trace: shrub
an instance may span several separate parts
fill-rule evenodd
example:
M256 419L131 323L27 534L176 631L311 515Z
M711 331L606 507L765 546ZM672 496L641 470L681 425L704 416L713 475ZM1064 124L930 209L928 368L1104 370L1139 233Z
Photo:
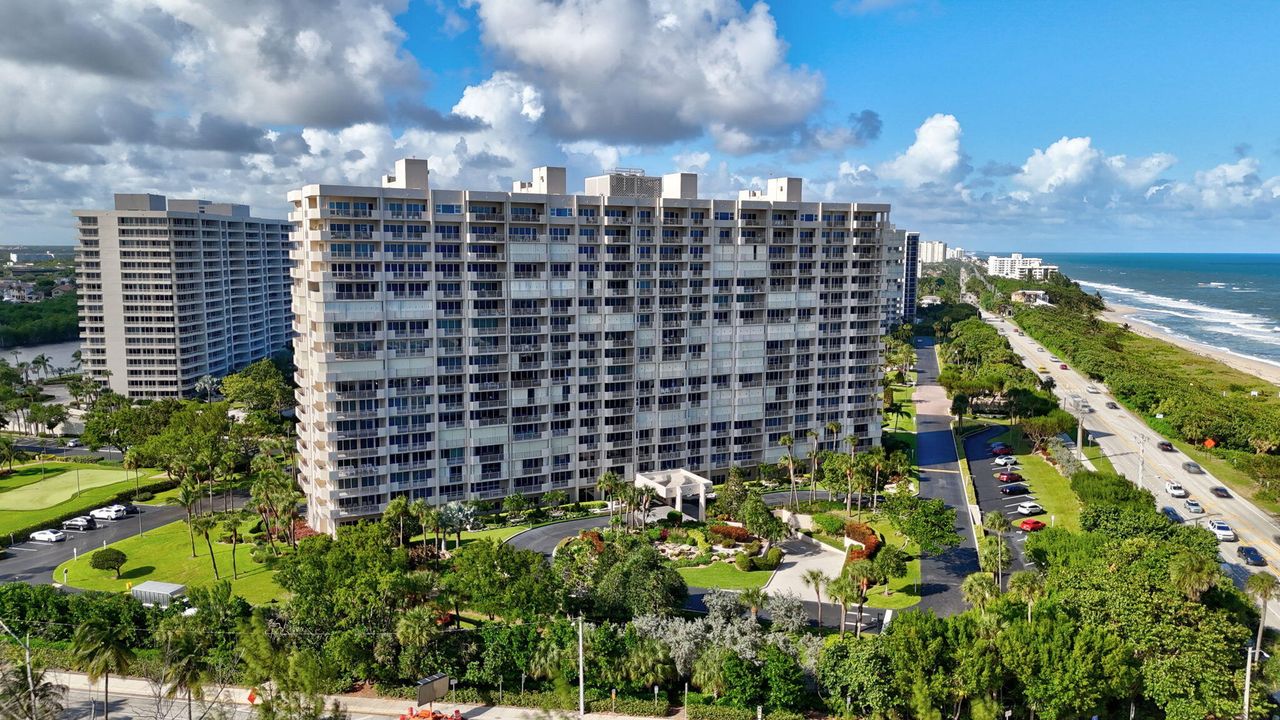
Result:
M739 552L736 556L734 562L737 568L742 571L747 572L751 571L753 567L753 563L751 557L744 552Z
M851 546L847 552L846 563L851 563L859 560L872 558L880 545L880 538L874 529L864 523L850 521L845 525L844 536L858 543L862 543L860 548L857 544Z
M711 547L704 532L700 530L692 529L687 531L689 539L692 540L694 545L702 551L708 551Z
M755 558L753 564L757 570L772 571L776 569L780 563L782 558L782 550L776 546L770 548L764 556L759 558Z
M835 536L839 536L844 532L845 524L845 520L839 516L829 513L823 513L813 516L813 521L815 526L824 533Z
M752 557L759 555L761 550L761 543L758 541L752 541L746 545L743 549L745 553Z
M682 512L675 510L671 510L666 515L666 520L675 525L679 525L684 517Z
M750 533L744 528L725 524L720 524L712 526L708 529L711 534L737 542L747 542L751 537Z
M153 500L155 496L152 492L144 490L134 493L131 499L135 502L147 502Z
M127 562L127 558L126 554L118 549L107 547L93 553L90 558L90 564L92 568L100 570L110 570L114 571L116 578L119 579L121 567Z

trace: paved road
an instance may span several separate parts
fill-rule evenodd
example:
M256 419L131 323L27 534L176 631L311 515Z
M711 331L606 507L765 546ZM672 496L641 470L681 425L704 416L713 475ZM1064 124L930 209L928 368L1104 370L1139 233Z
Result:
M117 521L99 521L98 529L84 532L67 531L68 540L60 543L45 543L26 540L7 548L7 556L0 559L0 583L18 581L34 584L47 584L54 581L52 574L58 565L73 558L76 552L81 554L101 548L104 543L109 544L138 535L140 527L143 533L185 518L185 512L181 507L158 505L154 506L138 505L143 513ZM220 511L223 506L221 498L215 498L215 509ZM243 498L233 498L233 506L243 505ZM74 586L75 578L69 578L70 584ZM7 547L9 538L2 538Z
M19 450L29 453L38 453L51 455L68 456L100 457L110 460L119 460L123 457L118 450L107 448L101 448L95 451L84 447L67 447L60 444L57 440L49 439L15 437L15 447Z
M918 449L917 459L920 470L920 496L927 498L940 498L949 506L957 510L957 531L962 539L960 545L937 555L925 557L921 563L923 596L919 608L932 610L942 617L967 610L959 586L968 575L979 570L973 532L950 426L950 403L943 388L937 384L938 364L931 338L917 338L917 387L913 396L916 412Z
M1241 543L1255 546L1271 564L1268 570L1275 572L1280 566L1280 546L1275 539L1280 533L1280 527L1273 516L1233 493L1231 499L1219 499L1210 494L1209 489L1222 484L1210 474L1187 473L1181 466L1190 459L1180 452L1161 452L1155 444L1163 438L1146 424L1142 418L1122 407L1113 410L1105 407L1105 403L1112 400L1104 385L1091 380L1072 369L1064 370L1049 360L1050 354L1031 338L1017 335L1013 324L983 312L984 318L1001 332L1032 370L1044 367L1055 380L1055 392L1066 407L1072 394L1086 399L1095 411L1085 415L1084 425L1118 472L1153 493L1158 507L1173 506L1185 517L1180 500L1172 498L1164 491L1165 480L1177 480L1201 503L1206 512L1187 521L1202 524L1212 519L1226 520L1238 534ZM1223 543L1221 554L1229 574L1236 578L1263 568L1251 568L1237 562L1235 551L1238 543ZM1280 628L1280 611L1272 607L1268 614L1268 623ZM1090 385L1096 386L1098 394L1087 392Z

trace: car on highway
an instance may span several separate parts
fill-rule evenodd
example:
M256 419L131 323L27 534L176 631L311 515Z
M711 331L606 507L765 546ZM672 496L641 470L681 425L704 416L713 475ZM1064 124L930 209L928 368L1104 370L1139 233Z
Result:
M1019 473L1007 470L997 474L996 479L1001 483L1021 482L1024 478Z
M1016 465L1018 462L1017 458L1011 455L1003 455L995 458L993 462L995 465L1003 467L1010 467Z
M1048 371L1044 366L1040 366L1036 369L1038 373L1043 374L1048 373Z
M1224 521L1218 520L1212 520L1207 523L1207 527L1219 541L1233 542L1237 540L1236 534L1229 524Z
M1046 524L1039 520L1032 518L1026 518L1017 523L1018 528L1026 532L1034 532L1045 528Z
M1113 401L1107 401L1104 406L1112 410L1116 410L1120 409L1118 404Z
M1069 369L1067 364L1066 363L1062 363L1059 365L1059 369L1064 370L1065 370Z
M1091 384L1086 387L1086 391L1091 394L1099 394L1100 390L1096 386Z
M30 535L30 540L45 542L61 542L66 540L66 534L59 530L54 529L38 530Z
M1043 347L1039 346L1037 346L1036 349L1037 352L1041 352L1041 353L1045 352L1045 349Z
M1165 482L1165 491L1171 496L1177 498L1183 498L1188 497L1188 493L1184 487L1181 484L1174 481Z
M1162 440L1157 442L1157 446L1161 451L1168 452L1174 452L1175 449L1171 442L1166 440Z
M123 506L117 505L104 507L93 510L89 513L91 517L97 520L101 520L112 521L121 519L127 516L127 511Z
M1060 358L1059 358L1055 355L1051 355L1050 357L1050 361L1054 363L1057 363L1061 362Z
M1189 513L1196 514L1203 514L1204 510L1201 504L1197 500L1191 499L1186 499L1183 504L1185 508Z
M1182 464L1183 470L1191 474L1204 474L1204 471L1202 467L1193 461L1187 461Z
M1210 489L1210 493L1216 497L1224 499L1230 499L1232 496L1230 492L1224 487L1216 486L1211 488Z
M1025 336L1025 334L1024 332L1020 330L1015 330L1016 334L1020 336Z
M1022 515L1035 515L1044 513L1044 508L1036 502L1026 501L1016 506L1015 511Z
M62 526L64 530L86 531L96 529L97 525L96 521L91 516L78 516L69 519L62 522Z
M1172 522L1177 523L1181 523L1185 520L1177 511L1174 507L1166 506L1161 509L1161 512Z
M1029 493L1029 488L1025 485L1017 483L1012 483L1010 484L1006 484L1000 487L1000 493L1006 495L1021 495Z
M1260 552L1254 547L1245 545L1241 545L1237 549L1236 553L1238 558L1242 560L1245 564L1253 566L1267 566L1266 561Z

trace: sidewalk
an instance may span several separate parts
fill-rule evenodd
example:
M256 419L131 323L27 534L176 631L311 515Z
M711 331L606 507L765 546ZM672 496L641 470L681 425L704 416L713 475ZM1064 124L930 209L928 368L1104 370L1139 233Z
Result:
M488 720L531 720L550 717L577 717L577 711L556 710L546 711L541 709L504 706L468 705L441 702L433 704L432 708L449 716L456 708L468 719L481 718ZM352 716L373 716L397 718L417 709L412 700L377 698L337 695L324 696L326 707L336 701ZM110 683L111 698L155 698L155 693L149 681L137 678L112 676ZM101 682L92 685L83 673L52 671L48 673L50 680L65 686L71 691L93 692L100 702L102 689ZM205 692L205 702L219 702L247 709L251 704L248 700L249 688L229 686L216 693ZM588 713L585 720L651 720L655 719L605 713Z

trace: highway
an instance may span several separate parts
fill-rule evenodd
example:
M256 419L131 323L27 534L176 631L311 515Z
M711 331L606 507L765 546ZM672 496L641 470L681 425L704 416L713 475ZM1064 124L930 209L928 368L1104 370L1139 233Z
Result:
M982 318L999 330L1033 370L1044 367L1055 382L1055 393L1069 409L1071 394L1086 399L1095 412L1083 415L1085 432L1093 435L1097 444L1119 473L1153 493L1158 508L1172 507L1188 522L1204 526L1209 520L1225 520L1239 536L1239 542L1222 542L1221 555L1225 571L1239 583L1247 573L1265 569L1275 573L1280 566L1280 548L1275 539L1280 533L1280 527L1273 516L1233 492L1230 498L1217 498L1210 493L1210 487L1225 487L1209 473L1189 473L1181 466L1191 459L1179 451L1161 451L1156 444L1165 438L1149 427L1142 418L1121 406L1117 409L1107 409L1105 403L1113 400L1102 383L1095 382L1070 368L1063 370L1050 359L1052 353L1028 336L1019 336L1014 325L984 312ZM1171 497L1164 488L1167 480L1176 480L1204 507L1204 514L1194 515L1185 510L1182 499ZM1236 557L1236 548L1242 544L1256 547L1268 562L1267 569L1247 566ZM1280 628L1280 614L1273 608L1269 613L1268 623ZM1099 391L1096 395L1087 391L1092 384Z

